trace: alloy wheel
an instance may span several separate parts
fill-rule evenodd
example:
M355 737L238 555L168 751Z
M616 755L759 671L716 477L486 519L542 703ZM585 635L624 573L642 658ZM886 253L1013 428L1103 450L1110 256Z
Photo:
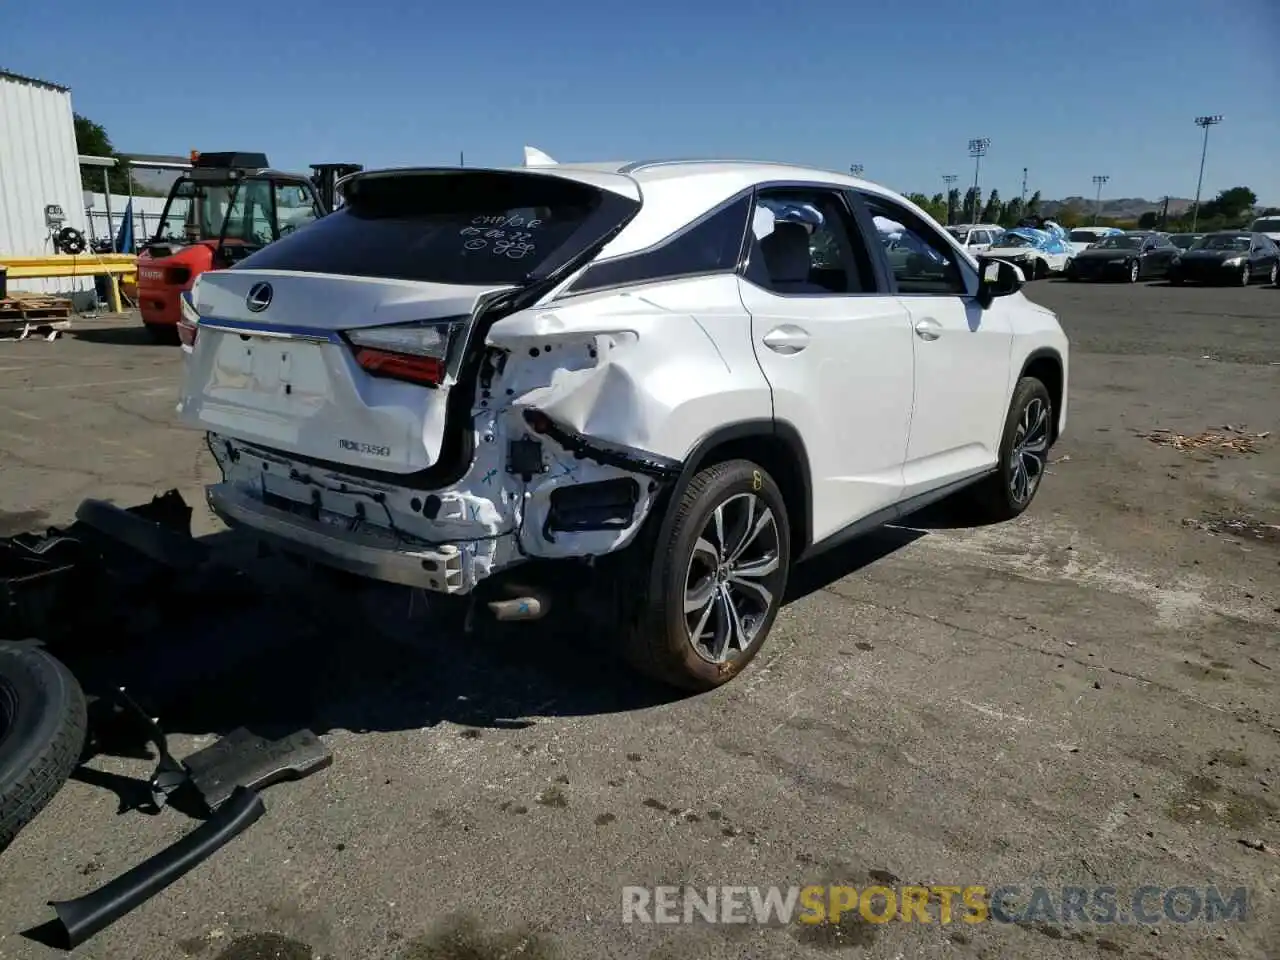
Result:
M1023 409L1015 433L1010 458L1009 482L1011 495L1016 505L1024 505L1031 500L1043 476L1049 444L1050 406L1039 397L1033 397Z
M1280 279L1280 265L1276 264L1273 264L1269 273L1269 283L1274 287L1277 283L1279 277Z
M1139 262L1135 260L1131 265L1129 273L1130 282L1137 282L1140 276L1140 266Z
M1251 278L1251 273L1249 265L1245 264L1241 269L1240 280L1240 286L1248 286Z
M699 657L711 663L726 663L749 649L779 596L784 571L780 561L780 542L776 517L762 498L753 493L739 493L724 500L712 512L695 543L685 579L684 610L690 644Z

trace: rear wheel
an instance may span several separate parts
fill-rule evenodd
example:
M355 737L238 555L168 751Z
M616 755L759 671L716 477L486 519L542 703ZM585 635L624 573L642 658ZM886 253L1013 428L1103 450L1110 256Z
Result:
M689 690L708 690L735 677L759 652L778 613L786 586L790 561L790 530L785 503L773 478L761 467L747 460L733 460L699 471L674 507L675 519L668 541L656 544L647 558L650 567L647 582L656 584L624 638L624 654L637 670L666 683Z
M0 851L8 846L21 829L37 815L65 782L78 763L85 742L87 725L86 702L78 683L63 664L35 644L0 642Z
M976 514L975 519L987 522L998 522L1013 519L1025 511L1038 491L1047 465L1054 418L1051 398L1046 387L1040 380L1024 376L1016 386L1010 406L1000 447L998 468L988 478L973 487L965 498Z
M1033 279L1038 280L1044 279L1048 276L1050 271L1046 261L1037 258L1032 269Z

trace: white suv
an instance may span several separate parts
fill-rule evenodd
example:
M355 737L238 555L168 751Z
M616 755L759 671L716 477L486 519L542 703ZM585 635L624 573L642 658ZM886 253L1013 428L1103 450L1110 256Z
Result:
M654 676L691 689L714 687L738 673L758 652L777 614L793 563L959 490L975 515L1008 519L1025 510L1043 479L1048 451L1065 424L1068 344L1054 314L1022 297L1018 271L1003 262L977 262L919 208L877 184L819 170L754 162L668 162L370 171L345 181L345 207L225 270L202 274L194 291L199 334L186 365L179 409L185 422L205 431L224 479L207 490L208 504L229 524L328 566L441 594L470 594L504 616L535 617L552 591L581 595L588 567L617 588L619 640L630 661ZM876 231L875 222L889 220L911 236L888 251ZM515 587L531 568L554 571L547 587Z

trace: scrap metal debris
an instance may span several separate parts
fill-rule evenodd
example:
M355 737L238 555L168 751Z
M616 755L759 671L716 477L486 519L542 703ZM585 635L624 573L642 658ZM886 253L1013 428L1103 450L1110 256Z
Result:
M1166 428L1156 428L1146 432L1138 431L1137 435L1161 446L1169 446L1179 451L1202 450L1221 456L1226 452L1252 454L1257 452L1257 442L1270 436L1270 431L1248 433L1240 427L1228 424L1190 435L1180 434Z

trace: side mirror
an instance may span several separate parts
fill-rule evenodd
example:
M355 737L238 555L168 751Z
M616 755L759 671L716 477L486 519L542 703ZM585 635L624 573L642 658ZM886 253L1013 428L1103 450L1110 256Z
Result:
M995 298L1014 294L1023 287L1024 277L1020 270L1012 264L1003 260L984 257L979 259L979 269L980 277L977 300L983 308L989 307Z

